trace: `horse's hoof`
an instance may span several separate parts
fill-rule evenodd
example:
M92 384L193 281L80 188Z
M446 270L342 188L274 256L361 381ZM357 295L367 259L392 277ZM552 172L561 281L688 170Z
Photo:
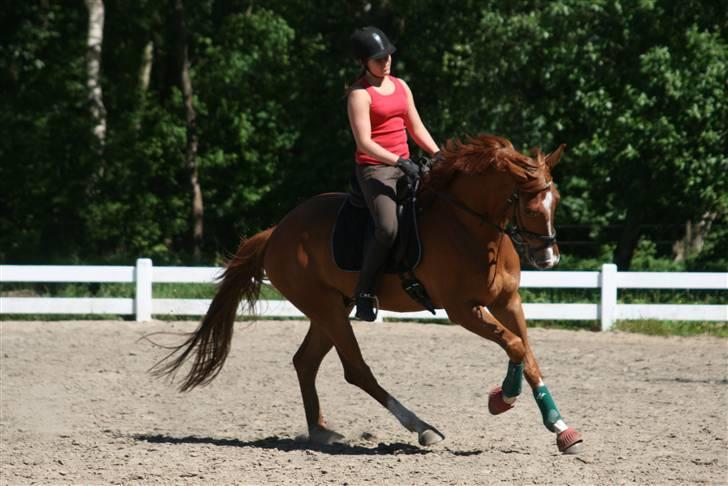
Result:
M420 445L425 446L432 445L444 440L444 435L433 429L427 429L419 434L418 440Z
M582 435L577 431L571 428L568 428L557 435L557 444L559 451L565 454L579 454L584 450Z
M503 413L513 408L514 405L506 403L503 398L502 386L494 387L489 393L488 407L490 414L497 415Z
M337 432L324 428L319 429L311 430L309 432L309 441L315 444L320 445L330 445L338 443L345 443L345 437Z

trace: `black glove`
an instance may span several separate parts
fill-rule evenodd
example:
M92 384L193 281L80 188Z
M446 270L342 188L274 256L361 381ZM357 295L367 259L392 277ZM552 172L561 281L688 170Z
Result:
M420 158L418 162L421 167L422 175L424 175L430 171L435 165L444 159L443 153L439 150L433 154L431 158L424 156Z
M421 174L421 170L420 166L415 163L411 160L400 157L397 162L395 166L401 169L407 177L414 179L419 178Z

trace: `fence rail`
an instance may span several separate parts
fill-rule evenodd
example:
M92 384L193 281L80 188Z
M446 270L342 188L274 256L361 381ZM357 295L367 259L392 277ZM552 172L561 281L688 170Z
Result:
M153 315L204 315L210 303L210 299L171 299L153 298L153 283L212 283L220 273L220 267L154 267L151 259L137 259L135 266L38 266L0 265L0 283L33 282L135 283L135 298L76 298L0 297L0 314L95 314L134 315L137 321L150 321ZM521 288L600 288L600 300L599 304L581 303L525 303L524 308L527 320L599 320L603 331L610 329L616 320L639 319L711 321L728 322L728 305L658 304L624 304L618 302L618 289L708 289L728 291L728 273L618 272L614 264L603 264L601 271L583 272L556 271L544 272L527 271L522 273ZM256 314L267 317L305 317L288 301L264 300L258 303ZM446 313L440 309L434 317L426 311L402 313L380 311L380 318L417 319L447 319Z

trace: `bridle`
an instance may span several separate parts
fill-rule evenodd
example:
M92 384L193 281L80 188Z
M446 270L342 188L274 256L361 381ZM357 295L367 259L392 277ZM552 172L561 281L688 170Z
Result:
M520 211L520 206L515 204L521 196L522 191L518 187L507 200L501 215L503 217L512 205L514 208L512 219L514 224L503 227L498 224L491 221L487 214L479 213L446 193L438 190L432 190L436 195L446 201L478 219L481 223L493 227L501 233L509 236L520 254L525 250L536 251L551 247L557 243L556 234L550 235L537 233L522 227L522 217L519 217ZM528 194L537 194L547 190L551 187L552 182L550 181L536 191L527 191ZM541 246L533 247L526 245L526 240L537 240L541 242Z
M515 205L513 218L515 225L506 229L506 234L509 235L516 246L524 245L524 235L526 239L537 240L541 242L541 246L528 248L532 251L539 251L551 247L556 244L556 232L552 235L537 233L521 227L520 209L520 205ZM551 187L552 183L550 180L542 187L535 191L528 191L528 194L536 195L547 190ZM509 199L513 199L512 204L519 199L521 191L516 190Z

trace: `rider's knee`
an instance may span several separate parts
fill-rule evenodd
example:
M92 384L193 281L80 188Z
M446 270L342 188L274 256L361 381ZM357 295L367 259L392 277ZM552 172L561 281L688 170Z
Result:
M384 225L377 228L375 232L375 237L378 242L383 245L387 247L391 247L393 245L397 235L397 227L390 225Z

